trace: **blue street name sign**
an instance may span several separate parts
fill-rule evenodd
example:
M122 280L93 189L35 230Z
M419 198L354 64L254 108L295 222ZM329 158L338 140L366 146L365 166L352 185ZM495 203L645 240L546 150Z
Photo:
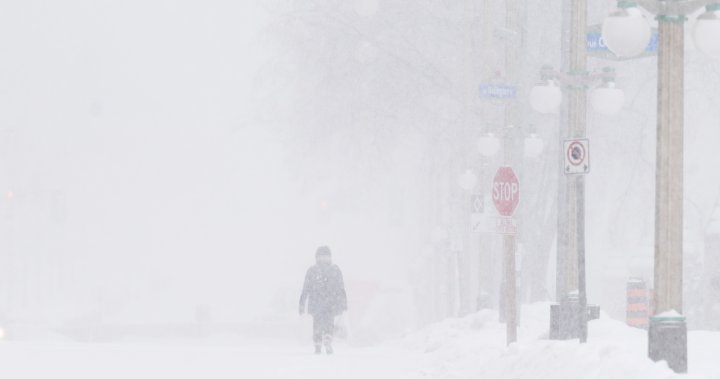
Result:
M619 58L609 50L602 39L601 30L601 25L592 25L587 27L587 52L589 56L612 60L624 60L657 55L659 43L659 35L657 29L653 28L650 41L649 41L648 45L643 53L637 57L629 58Z
M517 94L517 87L501 84L480 84L479 89L481 98L502 99L514 99Z

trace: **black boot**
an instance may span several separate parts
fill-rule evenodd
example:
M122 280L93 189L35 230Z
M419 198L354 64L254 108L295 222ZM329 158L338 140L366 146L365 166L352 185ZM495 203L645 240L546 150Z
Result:
M315 345L315 349L314 353L317 354L321 354L321 345L320 343L316 343Z
M331 344L332 342L332 336L330 335L327 335L323 336L323 344L328 355L333 354L333 349Z

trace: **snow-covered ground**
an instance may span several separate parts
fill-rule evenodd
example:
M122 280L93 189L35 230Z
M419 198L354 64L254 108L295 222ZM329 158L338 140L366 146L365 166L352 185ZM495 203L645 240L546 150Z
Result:
M195 344L124 343L108 344L8 342L0 344L0 376L4 378L23 379L66 379L136 379L153 378L184 379L188 378L225 379L306 378L319 379L418 378L418 368L422 355L405 349L389 347L350 348L341 344L337 346L338 353L332 356L311 354L311 345L283 344L278 341L257 341L199 345Z
M524 305L517 343L505 348L505 325L497 323L497 313L493 311L484 311L460 319L450 319L427 328L409 337L402 343L406 346L419 351L425 351L428 358L422 368L429 378L501 378L505 379L524 378L587 378L642 379L679 377L720 379L720 362L716 351L720 345L720 332L692 331L688 335L689 355L689 374L682 376L674 374L664 362L654 363L647 358L647 331L632 328L619 321L604 316L589 323L589 337L587 345L580 345L577 340L553 341L547 339L549 324L549 304Z
M523 308L518 343L505 347L505 325L497 323L497 312L484 311L463 318L449 319L382 346L360 347L342 341L337 343L336 354L317 356L311 353L311 344L291 339L243 339L217 336L201 342L157 340L131 341L112 343L80 343L66 340L42 341L5 341L0 344L0 375L5 378L134 378L309 378L316 379L333 378L394 379L417 378L564 378L663 379L677 377L720 379L720 364L717 359L717 349L720 345L720 332L689 332L689 375L675 375L664 362L654 363L646 358L647 332L628 327L616 320L603 318L590 322L589 342L582 346L576 341L547 341L549 304L534 304Z

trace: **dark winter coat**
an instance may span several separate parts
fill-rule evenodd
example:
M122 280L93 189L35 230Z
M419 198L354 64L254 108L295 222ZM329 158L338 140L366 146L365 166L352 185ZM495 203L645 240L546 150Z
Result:
M342 273L338 266L334 264L324 264L320 263L310 267L307 271L300 299L300 309L304 309L306 298L308 303L308 313L312 315L330 315L335 316L340 314L347 309L347 302Z

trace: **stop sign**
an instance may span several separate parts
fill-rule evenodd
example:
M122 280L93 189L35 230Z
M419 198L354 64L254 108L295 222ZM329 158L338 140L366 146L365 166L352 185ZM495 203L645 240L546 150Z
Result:
M511 216L514 212L519 202L519 182L517 177L511 167L500 167L497 171L493 183L492 196L495 207L502 216Z

